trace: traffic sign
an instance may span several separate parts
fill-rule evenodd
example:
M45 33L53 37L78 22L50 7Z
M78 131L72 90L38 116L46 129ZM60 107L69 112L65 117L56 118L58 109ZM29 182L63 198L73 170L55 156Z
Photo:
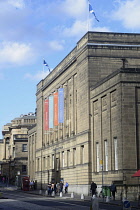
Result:
M124 207L126 208L130 208L130 202L128 201L124 201Z

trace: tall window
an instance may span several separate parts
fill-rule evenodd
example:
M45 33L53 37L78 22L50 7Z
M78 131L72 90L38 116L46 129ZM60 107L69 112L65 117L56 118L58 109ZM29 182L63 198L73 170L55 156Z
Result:
M64 150L62 153L62 166L63 168L65 164L64 161Z
M96 146L96 171L99 172L99 166L100 168L99 161L99 143L97 141Z
M118 170L118 142L117 137L114 137L114 154L115 162L114 160L115 166L115 170Z
M54 154L52 154L52 169L54 169Z
M22 144L22 152L27 152L27 144Z
M108 171L108 141L106 140L104 141L104 145L105 159L105 171Z
M76 164L76 148L73 148L73 166L77 165Z
M46 159L47 158L43 157L43 170L45 170L46 166Z
M26 165L22 165L22 172L27 172L27 166Z
M56 170L59 171L59 158L56 158Z
M13 147L13 156L15 159L15 147Z
M70 150L67 150L67 168L70 164Z
M47 168L49 171L50 167L50 156L48 156L47 159Z
M40 167L39 161L39 157L37 160L37 171L39 171Z
M82 145L81 148L81 164L85 163L84 162L84 145Z

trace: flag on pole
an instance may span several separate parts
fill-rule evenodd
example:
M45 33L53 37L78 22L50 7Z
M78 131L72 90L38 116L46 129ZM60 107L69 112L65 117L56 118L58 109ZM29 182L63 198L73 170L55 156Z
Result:
M48 65L44 59L43 61L43 65L48 67L50 73L50 69Z
M94 15L95 19L99 22L99 21L96 16L94 11L90 3L89 4L89 12Z

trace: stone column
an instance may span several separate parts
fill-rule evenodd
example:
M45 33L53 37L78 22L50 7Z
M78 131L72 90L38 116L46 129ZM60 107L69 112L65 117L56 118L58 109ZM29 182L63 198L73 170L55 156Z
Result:
M4 154L3 159L6 159L6 138L4 138Z

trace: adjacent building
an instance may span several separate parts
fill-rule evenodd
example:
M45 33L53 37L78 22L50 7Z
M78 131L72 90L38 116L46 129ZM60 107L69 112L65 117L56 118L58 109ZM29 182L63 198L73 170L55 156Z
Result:
M2 153L4 153L3 146L4 148L4 144L3 139L0 139L0 181L1 179L1 165L4 154Z
M37 135L36 130L36 126L34 126L34 127L28 130L28 173L30 176L30 180L37 181L36 178L35 174L36 176L36 141Z
M6 124L2 130L3 138L2 145L1 143L0 147L3 152L2 154L1 152L1 176L4 176L8 182L13 183L15 183L17 175L18 176L28 175L28 130L35 126L36 124L36 116L32 113L27 114L29 115L22 115L19 117L12 120L11 123Z

